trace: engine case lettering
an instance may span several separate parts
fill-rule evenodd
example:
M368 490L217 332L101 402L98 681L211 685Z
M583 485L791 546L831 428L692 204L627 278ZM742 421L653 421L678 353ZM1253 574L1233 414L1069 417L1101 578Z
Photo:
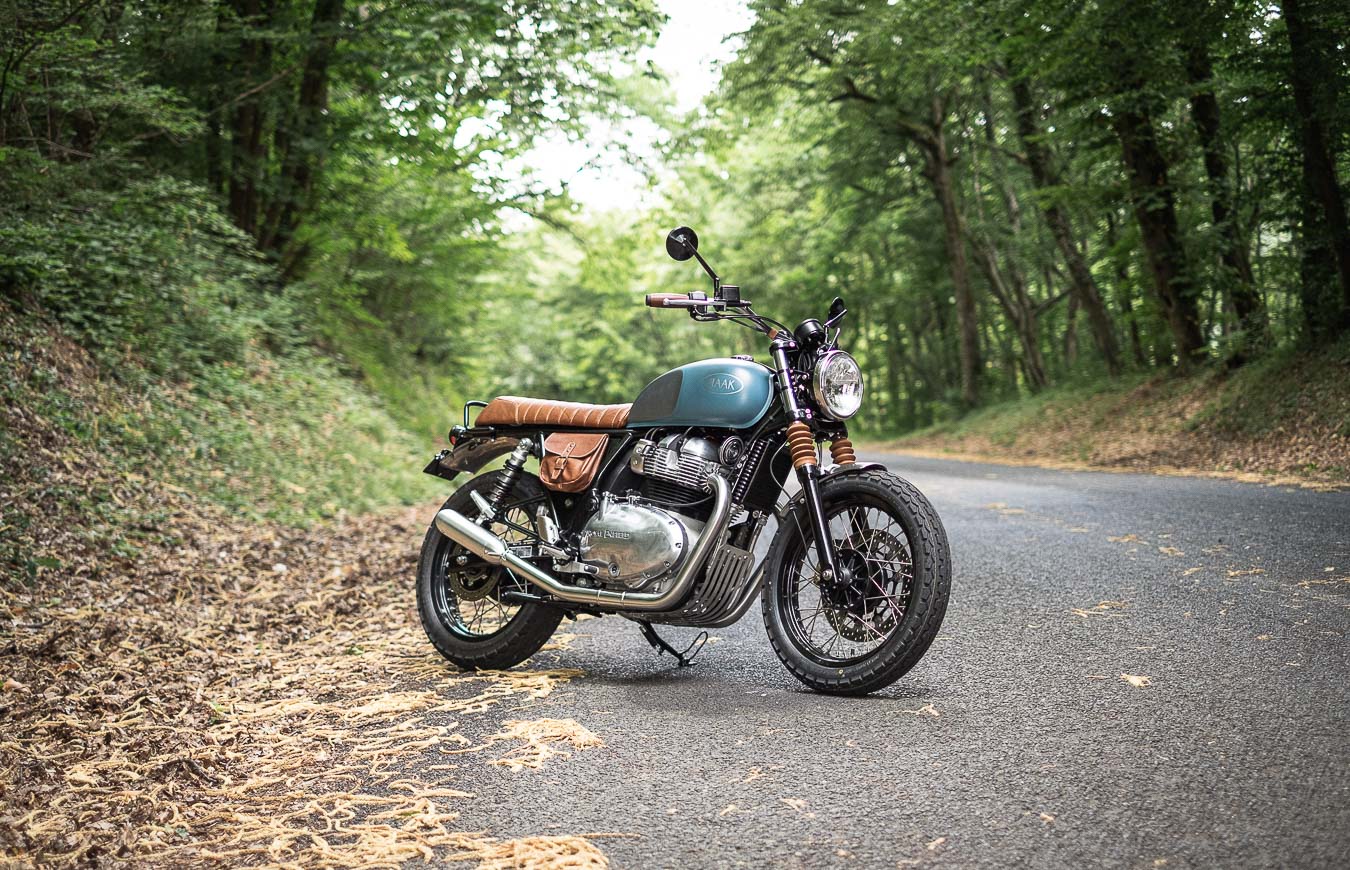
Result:
M615 501L605 498L602 507L587 521L580 534L581 554L585 564L609 566L607 580L616 581L631 589L641 588L678 568L689 548L689 536L700 530L685 527L687 522L653 505L638 501ZM559 570L568 570L569 566L559 566Z

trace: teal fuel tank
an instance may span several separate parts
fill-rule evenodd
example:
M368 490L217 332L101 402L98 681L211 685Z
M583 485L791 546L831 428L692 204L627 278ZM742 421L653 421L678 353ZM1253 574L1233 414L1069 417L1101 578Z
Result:
M701 426L725 428L748 428L761 420L773 401L773 380L771 370L753 361L728 358L717 358L690 363L665 373L648 384L633 403L627 424L627 428L645 428L661 426Z

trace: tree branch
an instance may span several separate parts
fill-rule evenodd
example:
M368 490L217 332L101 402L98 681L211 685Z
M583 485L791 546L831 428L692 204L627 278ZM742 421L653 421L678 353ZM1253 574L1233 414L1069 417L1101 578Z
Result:
M843 93L831 98L829 102L840 102L850 100L855 100L871 104L876 104L880 102L878 98L860 91L853 78L849 76L845 76L842 81L845 89Z

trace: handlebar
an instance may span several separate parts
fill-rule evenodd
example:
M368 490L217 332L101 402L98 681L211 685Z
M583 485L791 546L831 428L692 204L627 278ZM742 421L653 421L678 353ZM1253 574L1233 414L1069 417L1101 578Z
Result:
M647 306L657 308L674 308L706 310L720 310L726 308L726 303L720 299L710 299L700 292L693 294L665 293L647 294L645 298Z
M771 318L756 314L751 309L749 301L741 298L739 287L727 285L720 289L732 298L724 298L722 291L714 298L709 299L703 291L688 294L674 293L653 293L645 295L644 300L647 307L667 309L686 309L694 320L704 322L726 319L733 319L773 338L780 332L790 334L791 330ZM726 309L734 309L737 313L728 313Z
M688 294L670 293L655 293L645 295L645 303L648 307L659 308L683 308L692 307L693 303Z

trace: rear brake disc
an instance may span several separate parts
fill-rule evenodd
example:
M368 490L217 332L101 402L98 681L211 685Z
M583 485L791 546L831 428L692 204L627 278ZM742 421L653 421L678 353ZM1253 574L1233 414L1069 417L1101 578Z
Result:
M449 558L447 569L447 580L453 593L458 600L468 602L477 601L487 597L495 587L499 573L493 566L480 562L460 566L454 562L461 554Z

